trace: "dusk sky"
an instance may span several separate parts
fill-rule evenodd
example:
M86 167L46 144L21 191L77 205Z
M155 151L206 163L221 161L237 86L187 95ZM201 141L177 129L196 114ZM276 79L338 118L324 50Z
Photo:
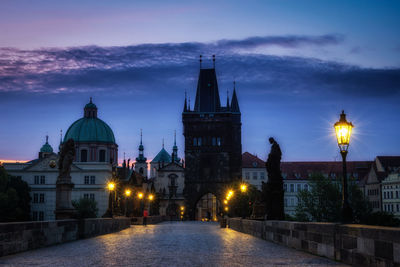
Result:
M265 159L269 151L268 137L273 136L281 145L284 161L302 161L341 160L332 127L343 108L355 126L354 133L349 150L348 160L373 160L376 155L400 155L400 1L193 1L73 1L37 1L1 0L0 8L0 160L34 160L48 133L50 143L57 153L61 128L64 133L73 122L83 116L83 108L91 96L99 109L98 114L113 130L119 149L119 158L136 158L141 129L143 129L145 156L151 160L161 148L164 137L166 150L172 151L174 130L177 131L179 156L184 157L181 115L186 90L193 106L199 69L198 56L203 54L203 67L212 67L211 55L215 54L221 102L225 106L227 90L231 98L234 79L242 115L242 149Z

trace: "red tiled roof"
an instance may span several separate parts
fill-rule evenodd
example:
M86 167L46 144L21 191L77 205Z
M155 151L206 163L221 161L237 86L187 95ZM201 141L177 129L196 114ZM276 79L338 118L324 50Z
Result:
M258 156L253 155L248 152L246 152L242 154L242 168L265 168L265 162L257 157Z
M334 177L338 177L342 175L342 162L281 162L281 168L284 179L308 179L309 175L315 173L320 173L328 175ZM361 179L367 174L372 164L372 161L347 161L347 172L349 173L356 174L356 178Z

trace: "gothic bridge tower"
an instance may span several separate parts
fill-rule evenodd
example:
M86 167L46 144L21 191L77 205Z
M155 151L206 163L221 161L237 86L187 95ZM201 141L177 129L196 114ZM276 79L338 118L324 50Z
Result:
M188 215L192 219L200 220L206 216L210 219L215 219L217 215L222 211L222 207L221 203L228 185L233 181L241 179L241 155L242 151L241 138L241 115L234 85L231 103L228 98L226 107L221 106L215 67L215 57L213 56L214 67L206 69L201 67L201 58L200 61L200 71L198 80L195 104L192 111L185 98L184 109L182 114L183 128L183 134L185 138L185 187L184 194L186 202Z

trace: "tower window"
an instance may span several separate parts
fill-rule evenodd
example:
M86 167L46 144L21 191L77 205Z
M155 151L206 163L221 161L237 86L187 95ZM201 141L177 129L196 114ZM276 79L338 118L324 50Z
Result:
M202 139L200 136L198 139L198 146L201 146L202 144Z
M100 162L105 162L106 160L106 151L104 150L100 150L99 159Z
M193 146L197 146L197 138L193 138Z
M216 138L214 137L212 137L212 146L216 146Z
M81 162L87 162L87 154L88 154L86 149L82 149L81 152Z
M217 137L217 146L221 146L221 138L219 137Z

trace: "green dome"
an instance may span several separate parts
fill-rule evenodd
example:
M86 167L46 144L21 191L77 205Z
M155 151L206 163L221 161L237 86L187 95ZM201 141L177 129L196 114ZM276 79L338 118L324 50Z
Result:
M49 142L46 142L42 147L40 150L40 152L48 153L52 153L53 151L52 147L47 143Z
M66 133L64 138L64 142L71 138L76 142L90 142L115 143L114 135L112 129L102 120L95 117L84 117L74 122L69 128ZM91 103L86 105L95 105Z

